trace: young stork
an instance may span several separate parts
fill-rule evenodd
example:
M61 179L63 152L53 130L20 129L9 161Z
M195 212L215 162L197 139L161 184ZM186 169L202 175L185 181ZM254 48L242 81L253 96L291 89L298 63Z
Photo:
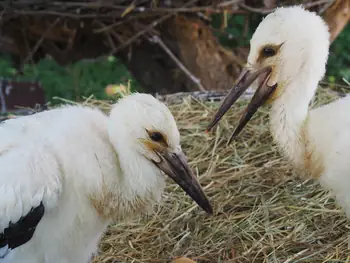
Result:
M180 136L174 119L167 107L150 95L142 94L133 94L122 99L114 105L109 117L99 110L80 106L67 106L25 117L9 120L0 125L0 214L0 263L87 263L96 249L100 238L109 223L143 212L147 212L160 198L165 185L165 180L161 170L176 182L208 213L212 213L212 208L195 177L190 170L180 146Z
M312 178L317 179L327 189L332 190L338 202L344 209L348 217L350 216L350 95L327 105L309 111L309 104L315 93L319 82L324 75L329 49L329 34L327 26L321 17L298 6L284 8L278 8L261 22L251 39L247 65L237 82L223 102L207 130L211 129L245 90L252 84L257 84L257 89L230 140L237 136L260 106L266 102L271 104L270 117L270 127L274 140L295 167L306 172Z

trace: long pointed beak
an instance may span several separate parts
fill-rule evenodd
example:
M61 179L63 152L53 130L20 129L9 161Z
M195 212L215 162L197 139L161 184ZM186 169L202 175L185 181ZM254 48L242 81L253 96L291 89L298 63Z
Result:
M229 109L259 76L261 76L262 80L251 101L247 107L228 143L230 143L243 129L258 109L270 96L275 90L277 86L277 83L271 87L267 85L268 80L270 75L272 71L271 67L266 67L261 69L254 72L248 69L244 69L237 81L235 85L227 96L224 100L222 104L219 108L212 121L208 126L207 131L210 131L220 120Z
M154 162L160 169L177 183L197 204L204 210L209 214L213 214L213 210L211 205L203 191L198 181L190 169L185 156L183 152L171 153L166 151L167 152L158 153L162 160L158 163Z

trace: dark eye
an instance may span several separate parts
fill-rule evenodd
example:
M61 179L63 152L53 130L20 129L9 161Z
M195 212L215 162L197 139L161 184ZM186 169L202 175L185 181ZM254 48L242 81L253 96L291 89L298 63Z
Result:
M276 55L276 50L274 48L270 47L264 47L262 51L263 56L266 57L271 57L275 55Z
M163 135L159 132L154 132L150 133L150 138L154 141L158 142L163 140Z

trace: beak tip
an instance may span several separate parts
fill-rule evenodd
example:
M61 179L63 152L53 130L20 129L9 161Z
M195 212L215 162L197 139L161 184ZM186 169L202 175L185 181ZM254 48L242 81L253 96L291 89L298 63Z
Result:
M207 127L205 131L205 133L207 133L211 132L211 131L215 125L215 123L210 123Z
M208 214L211 215L213 215L213 209L210 203L209 203L204 207L201 208Z
M227 145L229 145L234 141L237 139L238 133L234 132L230 138L227 143Z

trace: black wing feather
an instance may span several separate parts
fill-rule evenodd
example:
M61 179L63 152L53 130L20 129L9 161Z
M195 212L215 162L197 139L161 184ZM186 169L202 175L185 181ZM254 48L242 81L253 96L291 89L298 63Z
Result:
M37 226L41 220L44 214L45 209L42 201L39 206L33 208L24 216L23 216L15 223L10 222L8 227L4 229L4 230L0 235L0 248L8 246L8 249L13 249L22 245L28 242L32 237L34 233Z

